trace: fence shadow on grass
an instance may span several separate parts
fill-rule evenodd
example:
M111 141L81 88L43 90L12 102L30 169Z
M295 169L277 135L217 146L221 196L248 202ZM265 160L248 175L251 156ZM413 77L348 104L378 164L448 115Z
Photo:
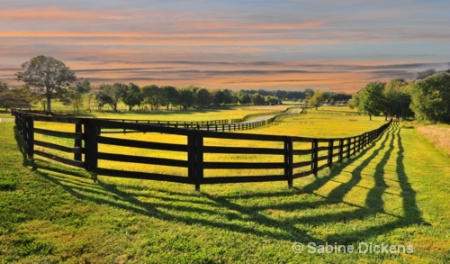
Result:
M181 190L174 191L167 188L159 188L148 190L140 186L124 185L117 185L100 179L97 184L93 184L86 173L59 166L55 166L42 160L32 164L27 160L25 144L16 130L16 139L24 157L24 166L37 166L36 173L51 182L62 187L67 192L78 199L122 209L142 216L191 225L197 225L273 239L320 244L337 242L341 244L358 242L387 233L393 230L415 224L425 224L416 202L416 194L408 180L403 161L404 153L400 130L395 124L375 143L361 152L358 156L334 167L329 174L315 179L309 184L289 190L253 191L241 195L231 194L213 194L206 192L195 193ZM395 173L401 191L400 196L403 209L403 215L395 215L386 212L383 197L389 187L386 182L386 175L389 171L389 161L395 160ZM364 227L349 231L337 232L324 236L312 236L306 227L311 226L317 228L331 223L342 224L354 220L369 221ZM364 188L360 184L363 177L373 177L374 187L368 188L364 206L343 201L344 197L355 188ZM331 182L340 183L325 196L318 194L317 190ZM391 220L385 223L374 225L369 220L378 214L387 215ZM320 209L341 204L347 206L352 210L340 210L322 213ZM275 210L287 214L295 212L295 217L274 216L266 212ZM334 181L336 177L342 173L351 173L349 180L345 182ZM374 175L363 174L363 170L369 166L376 166ZM304 215L302 210L309 210L316 213ZM262 205L257 201L261 199L266 200ZM244 225L245 221L253 225Z
M14 126L14 137L17 143L18 148L22 155L23 160L22 161L23 166L33 166L33 162L32 161L28 159L27 152L27 144L23 137L16 126Z
M361 230L357 230L341 234L336 234L327 236L326 241L337 241L343 243L353 243L378 236L399 228L404 228L413 224L428 225L422 217L416 201L416 194L408 180L403 161L404 157L404 150L401 137L400 129L396 126L388 132L392 137L389 143L388 149L384 154L379 163L376 165L374 178L375 184L368 192L365 203L366 207L359 209L353 213L357 215L361 215L362 219L371 215L380 214L390 215L395 220L379 225L371 226ZM401 191L400 195L403 209L403 215L395 215L386 213L384 209L384 203L382 196L388 187L386 183L385 178L387 163L391 155L396 155L395 166L395 172ZM394 154L394 146L396 142L398 151Z

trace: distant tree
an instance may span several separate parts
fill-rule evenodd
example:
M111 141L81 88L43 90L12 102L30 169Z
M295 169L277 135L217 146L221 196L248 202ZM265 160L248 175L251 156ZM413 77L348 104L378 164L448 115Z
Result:
M388 116L393 116L397 117L404 118L412 117L414 114L410 108L411 100L411 95L407 92L406 87L407 89L408 84L405 80L401 79L394 79L385 85L383 93L386 101L384 110L383 111L385 115L385 119L386 121Z
M414 112L416 117L420 120L425 120L435 122L450 123L450 73L440 73L428 77L422 80L412 83L410 88L412 99L411 107Z
M359 96L359 92L357 93L352 95L351 101L350 99L349 102L348 106L352 109L358 109L360 101Z
M1 108L5 108L7 110L11 108L31 108L31 104L36 100L36 96L35 96L27 85L22 86L24 87L19 88L4 90L4 88L0 94L0 106Z
M167 110L169 110L169 106L173 107L177 106L180 99L180 93L177 88L176 88L172 86L165 86L161 88L164 90L164 95L166 96L167 106Z
M426 70L421 72L417 72L417 75L416 80L419 80L424 79L429 76L431 76L437 73L435 69L428 69Z
M0 93L2 93L8 91L9 89L7 84L0 81Z
M87 97L88 101L88 111L91 112L91 104L92 100L95 96L96 92L92 92L94 91L92 90L88 93Z
M214 92L214 103L217 105L225 105L234 103L233 94L231 90L227 89L221 89L223 90L218 90Z
M359 99L358 109L360 112L365 113L369 115L369 119L372 120L372 115L377 115L382 112L385 107L386 102L385 98L383 94L384 86L381 82L369 82L358 94L358 101Z
M301 101L305 99L306 97L306 96L305 92L301 91L288 91L287 95L287 99L293 101Z
M313 96L309 99L308 104L310 106L312 106L316 108L316 110L317 110L319 106L323 104L327 98L327 94L319 90L315 92Z
M131 111L132 111L134 106L140 106L144 99L144 96L139 87L133 83L129 83L125 88L121 96L121 99L124 104L128 106L130 112Z
M265 98L261 95L258 93L256 93L251 96L251 100L252 104L257 105L264 105L265 103Z
M278 99L282 101L287 99L288 93L287 91L279 90L278 89L275 93L276 97L278 97Z
M251 96L247 93L245 93L239 92L238 95L237 94L239 104L244 105L249 105L251 102Z
M307 104L308 102L313 96L315 92L313 91L315 90L309 89L305 89L304 93L305 95L305 100Z
M64 90L60 96L61 101L65 102L67 104L72 104L73 107L75 111L79 111L83 106L83 95L89 93L91 90L91 85L89 81L85 79L81 81L77 81L75 84Z
M180 94L180 98L179 105L183 107L183 109L188 109L195 105L197 98L195 93L195 89L192 89L192 87L187 87L179 90Z
M15 73L19 81L24 81L29 86L36 89L36 92L41 94L46 98L47 104L47 111L51 113L51 99L57 94L61 95L61 91L68 87L77 80L75 73L62 62L51 57L47 57L42 55L33 58L23 64L22 65L22 72Z
M264 99L265 103L271 105L277 105L279 104L281 100L278 97L274 96L265 96Z
M346 94L348 93L336 92L330 92L332 93L328 93L328 99L333 100L335 102L343 101L347 101L352 98L352 95Z
M209 107L213 101L213 99L208 89L204 88L200 88L202 89L197 90L197 99L196 104L199 109L203 109Z
M100 85L99 89L96 95L96 98L98 102L100 108L104 106L105 105L110 105L114 112L117 112L117 106L127 86L125 84L119 83L114 83L113 85L109 84L106 84Z
M154 111L158 110L160 106L161 106L164 99L164 94L163 90L156 85L152 84L154 85L149 85L142 87L142 91L144 96L144 101L145 103L150 105L150 110Z

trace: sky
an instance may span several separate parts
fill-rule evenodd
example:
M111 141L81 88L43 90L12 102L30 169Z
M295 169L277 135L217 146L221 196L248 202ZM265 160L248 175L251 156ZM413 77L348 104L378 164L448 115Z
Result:
M12 86L22 85L14 77L14 73L20 71L23 63L39 55L50 56L63 62L76 72L77 77L89 79L93 84L120 82L125 83L167 85L182 87L191 85L210 88L285 90L301 90L308 89L354 93L372 81L387 81L393 78L414 79L417 72L432 68L438 71L450 69L450 0L379 0L375 1L345 0L286 0L276 1L238 0L208 1L196 0L174 1L126 0L91 1L31 0L0 0L0 80Z

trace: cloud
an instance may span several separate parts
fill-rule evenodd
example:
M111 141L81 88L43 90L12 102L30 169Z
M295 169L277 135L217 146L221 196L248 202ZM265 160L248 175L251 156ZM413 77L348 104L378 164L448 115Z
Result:
M0 78L6 78L18 70L11 70L32 57L43 54L63 61L80 75L84 75L95 82L124 81L173 83L177 85L193 84L238 89L247 87L275 89L286 87L290 89L301 89L308 88L357 90L371 80L384 80L395 77L411 79L416 72L430 68L446 69L450 66L442 58L450 58L448 43L450 38L448 10L450 6L449 1L430 4L418 1L407 4L383 0L372 2L355 0L335 1L211 1L117 1L75 1L69 2L49 0L35 1L23 0L4 3L0 12Z
M0 10L0 16L2 21L18 23L40 23L38 22L50 23L60 22L67 23L80 22L85 23L96 22L100 20L123 20L127 17L117 12L108 12L103 10L75 9L61 8L53 6L49 6L47 7L21 8L5 9Z

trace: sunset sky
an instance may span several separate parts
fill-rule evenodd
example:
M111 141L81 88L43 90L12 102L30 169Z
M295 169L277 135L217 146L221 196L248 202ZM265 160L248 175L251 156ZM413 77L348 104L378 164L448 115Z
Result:
M76 72L78 77L88 79L95 84L116 82L182 86L193 85L210 88L303 90L307 88L334 91L356 92L368 82L376 80L384 81L394 78L414 79L417 72L432 68L436 70L450 69L450 0L393 0L361 1L357 0L271 1L193 1L168 1L128 0L90 1L30 0L10 1L0 0L0 80L12 86L22 85L14 77L14 73L20 70L20 65L33 57L40 55L51 56L62 61Z

